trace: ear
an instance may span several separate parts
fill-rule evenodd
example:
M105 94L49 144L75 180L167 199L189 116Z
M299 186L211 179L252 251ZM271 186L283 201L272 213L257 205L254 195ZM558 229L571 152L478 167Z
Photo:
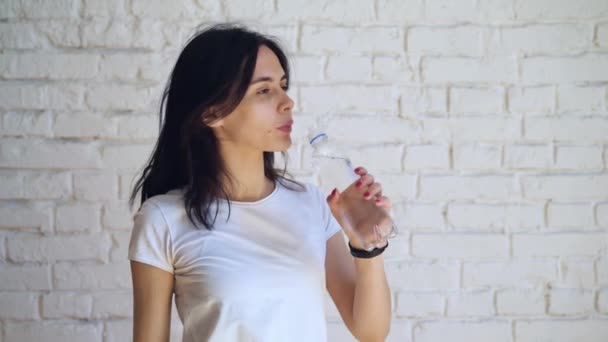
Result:
M222 126L224 123L224 118L218 118L218 116L215 111L214 108L211 108L202 114L202 120L205 125L212 128L216 128Z

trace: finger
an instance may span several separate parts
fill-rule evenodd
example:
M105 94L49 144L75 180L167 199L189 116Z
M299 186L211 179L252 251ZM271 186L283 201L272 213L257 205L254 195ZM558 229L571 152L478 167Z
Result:
M385 196L381 196L380 198L376 198L374 201L374 202L376 205L385 209L388 210L392 209L392 202L389 198Z
M369 186L367 190L364 194L364 198L367 199L371 199L379 194L381 194L382 190L382 187L380 183L373 183L373 184Z
M357 174L361 176L367 174L367 170L363 167L362 168L361 166L356 168L355 167L354 172Z
M374 177L370 174L364 174L366 175L362 176L356 184L356 186L360 191L362 193L366 192L369 186L373 184L374 182Z

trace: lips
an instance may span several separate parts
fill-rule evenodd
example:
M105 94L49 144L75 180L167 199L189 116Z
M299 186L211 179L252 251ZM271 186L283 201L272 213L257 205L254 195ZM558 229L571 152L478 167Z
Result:
M291 128L293 124L293 120L291 120L287 122L283 125L277 128L282 129L291 129Z

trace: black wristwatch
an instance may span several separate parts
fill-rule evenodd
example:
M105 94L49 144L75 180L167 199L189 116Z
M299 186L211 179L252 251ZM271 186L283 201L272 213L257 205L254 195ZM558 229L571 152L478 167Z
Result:
M382 247L378 248L374 248L373 250L369 251L355 248L351 245L349 240L348 244L350 251L351 255L357 258L363 258L367 259L375 257L383 253L384 251L388 246L388 240L386 245Z

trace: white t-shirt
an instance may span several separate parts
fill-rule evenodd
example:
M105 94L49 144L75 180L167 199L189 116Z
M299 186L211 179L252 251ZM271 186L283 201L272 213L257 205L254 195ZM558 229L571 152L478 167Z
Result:
M220 342L267 341L326 341L325 292L325 267L326 241L341 229L331 212L324 196L316 185L306 182L306 191L300 192L292 190L277 182L272 194L256 202L231 201L230 216L226 223L228 209L226 200L220 200L219 210L214 229L210 231L203 226L199 229L195 228L188 219L179 189L147 199L134 217L134 225L129 245L128 259L152 265L175 275L174 293L178 313L183 325L183 342L214 341ZM212 202L211 213L215 213L215 202Z

